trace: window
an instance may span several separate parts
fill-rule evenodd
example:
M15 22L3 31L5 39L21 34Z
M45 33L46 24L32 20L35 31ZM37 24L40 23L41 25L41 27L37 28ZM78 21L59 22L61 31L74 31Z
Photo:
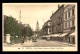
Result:
M70 10L68 13L68 17L70 17Z
M67 28L67 23L66 21L65 27Z
M74 9L72 9L72 15L74 15Z
M74 20L72 20L72 26L74 26Z
M67 21L64 26L64 29L68 28L67 27Z
M50 30L49 28L49 32L52 32Z
M70 28L70 21L68 21L67 24L67 28Z
M48 22L48 26L50 26L50 22Z
M65 22L64 24L64 30L65 28Z
M67 19L67 11L65 14L65 19Z
M70 20L69 22L69 29L70 27Z
M69 28L69 22L67 22L67 28Z

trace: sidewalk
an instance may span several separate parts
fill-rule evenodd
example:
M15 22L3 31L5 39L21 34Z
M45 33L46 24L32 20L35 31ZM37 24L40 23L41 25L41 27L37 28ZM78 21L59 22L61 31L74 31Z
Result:
M31 39L30 41L24 42L23 46L34 46L34 44Z
M29 41L27 41L22 44L23 43L20 43L12 45L10 46L18 47L22 47L33 46L35 44L31 42L33 41L31 40Z

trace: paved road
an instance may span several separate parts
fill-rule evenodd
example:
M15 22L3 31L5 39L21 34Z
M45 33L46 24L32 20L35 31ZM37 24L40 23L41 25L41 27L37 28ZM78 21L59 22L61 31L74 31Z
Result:
M73 47L75 45L63 42L56 41L52 41L40 40L36 40L38 41L34 43L34 46L39 47L70 47L68 46L72 47L71 46Z
M15 47L13 46L18 47L16 46L21 47L25 47L29 46L38 47L70 47L68 46L73 47L74 45L73 44L65 43L65 42L53 41L49 41L38 39L37 42L32 42L32 40L30 41L24 42L24 44L20 43L11 45L11 47L12 46ZM6 46L10 46L10 45L9 45Z

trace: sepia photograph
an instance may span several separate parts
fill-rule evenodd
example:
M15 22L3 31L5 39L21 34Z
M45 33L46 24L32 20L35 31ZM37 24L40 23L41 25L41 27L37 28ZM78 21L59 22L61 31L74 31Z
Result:
M2 3L2 51L78 51L78 43L77 26L77 3Z

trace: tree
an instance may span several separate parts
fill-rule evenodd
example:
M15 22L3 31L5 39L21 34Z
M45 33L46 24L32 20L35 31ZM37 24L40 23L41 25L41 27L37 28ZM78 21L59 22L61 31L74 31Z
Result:
M18 24L18 20L17 22L13 17L9 16L4 16L4 33L6 34L10 34L12 36L17 36L15 35L20 36L21 36L22 25L19 23Z
M23 31L22 31L25 36L31 37L33 34L33 32L30 26L24 26Z
M33 34L33 32L30 26L29 27L29 23L27 27L25 26L22 25L24 24L18 23L18 21L16 19L11 16L8 16L4 15L4 36L6 36L6 34L10 34L12 38L13 36L15 41L17 35L19 37L17 38L22 38L22 36L26 36L31 37Z

